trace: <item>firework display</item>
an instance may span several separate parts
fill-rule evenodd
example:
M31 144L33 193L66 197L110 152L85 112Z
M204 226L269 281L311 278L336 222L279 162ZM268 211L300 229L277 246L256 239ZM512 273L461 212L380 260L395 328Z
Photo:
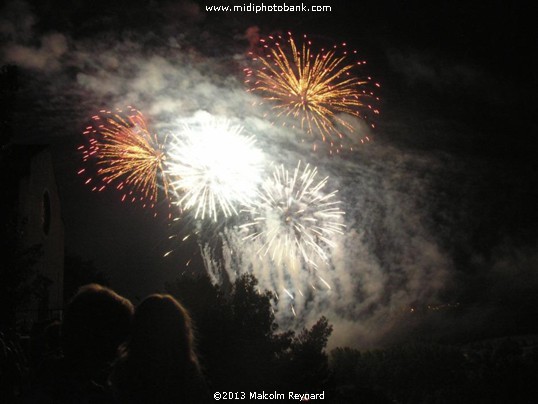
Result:
M87 127L84 133L86 140L85 144L79 147L83 154L84 164L94 160L97 168L94 176L88 176L85 182L93 187L92 190L101 191L111 184L123 192L122 201L128 200L132 202L140 201L145 205L155 206L161 194L166 198L168 194L168 181L164 171L165 152L163 143L160 143L156 135L151 135L141 112L129 106L126 112L119 110L115 112L101 110L99 114L92 116L93 124ZM82 175L88 175L91 170L83 167L78 173Z
M297 257L308 265L316 266L316 257L325 262L328 258L327 253L324 246L334 247L333 236L338 233L342 233L345 226L342 222L344 213L340 208L340 202L335 198L337 191L323 193L329 177L317 181L317 168L313 168L306 164L303 169L300 162L291 173L281 166L275 168L271 177L262 184L258 199L248 211L251 217L251 222L241 225L243 229L249 233L244 240L260 240L262 245L258 252L261 256L269 254L272 260L278 264L286 260L293 263Z
M345 42L328 50L323 49L316 53L311 47L311 43L305 36L302 45L298 45L289 32L287 38L280 36L260 40L262 47L259 53L250 53L256 67L246 69L246 82L251 92L258 94L271 105L274 120L281 120L285 126L289 118L310 135L318 136L329 145L331 150L339 151L345 148L353 148L350 135L356 130L350 122L342 117L343 114L361 118L366 118L364 111L369 111L378 115L378 110L372 106L371 102L377 100L370 88L371 77L362 79L356 76L357 67L363 65L364 61L350 62L357 51L347 51Z
M6 348L38 338L31 360L58 350L58 327L38 322L62 317L79 285L102 284L136 310L147 297L174 297L181 306L149 308L139 351L127 358L120 350L120 392L129 401L133 391L145 402L179 399L206 401L212 390L216 399L245 397L350 402L370 397L372 401L428 401L428 397L480 397L532 402L523 382L537 375L535 320L538 305L534 217L535 195L532 86L536 35L530 35L530 3L498 2L470 7L463 2L407 5L330 1L239 2L233 1L51 2L11 0L2 5L0 158L4 177L4 233L3 307L11 328L6 336ZM7 398L50 394L24 380L8 355L5 369L20 382L7 388ZM60 370L42 380L62 396L75 389ZM39 361L17 361L28 376L39 370ZM193 330L180 329L191 315Z
M185 210L193 210L195 218L203 219L207 217L216 221L220 213L226 217L237 214L238 210L237 206L250 204L260 180L263 160L263 153L254 146L255 141L253 137L242 136L242 126L233 125L227 121L214 118L209 118L198 124L185 125L182 131L173 140L169 148L169 159L167 163L167 172L172 178L171 184L177 196L176 204Z
M138 202L153 207L164 198L178 209L169 211L170 242L162 256L170 257L180 244L189 245L190 259L185 263L188 268L197 246L211 280L230 279L243 272L252 272L281 299L279 305L285 305L289 296L293 315L318 290L330 291L333 283L330 272L335 267L339 252L338 246L346 228L342 204L336 196L338 191L328 189L329 177L320 178L313 160L317 154L297 155L296 134L309 135L314 148L325 143L332 155L369 139L364 127L354 118L367 118L366 110L373 114L379 113L370 103L378 99L371 90L373 84L370 78L359 78L358 70L365 62L356 60L356 52L347 51L345 43L327 50L315 50L306 36L299 43L289 34L260 40L261 48L253 48L246 73L249 89L260 103L270 106L262 121L258 115L214 116L200 109L190 116L179 111L158 115L159 123L171 132L166 138L150 132L141 112L131 107L123 111L100 111L83 133L86 142L80 147L85 165L79 172L95 192L113 186L122 192L122 201ZM284 136L276 141L270 124L278 121L288 129L275 131ZM222 102L220 113L230 110Z

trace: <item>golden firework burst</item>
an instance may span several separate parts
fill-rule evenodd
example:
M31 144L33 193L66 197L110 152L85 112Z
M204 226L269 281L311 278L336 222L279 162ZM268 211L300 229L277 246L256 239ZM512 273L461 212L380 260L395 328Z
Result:
M356 67L366 62L362 61L350 63L349 51L345 50L345 43L328 51L323 49L317 53L311 49L311 42L305 39L299 48L290 33L287 40L281 37L269 37L270 41L262 40L262 55L251 54L259 68L247 68L247 82L252 92L260 94L263 99L270 102L275 117L285 123L289 117L303 130L312 135L319 135L324 142L330 143L332 149L343 149L345 136L356 131L351 122L343 118L343 114L364 118L363 110L370 110L376 114L380 112L369 104L375 97L372 91L368 90L371 78L360 79L355 74ZM284 41L284 45L280 44L279 40Z
M164 172L164 161L166 157L163 143L159 142L157 135L151 135L141 112L129 106L127 113L120 111L113 112L102 110L99 114L92 116L93 124L87 127L84 133L88 140L81 148L84 162L95 160L97 169L94 176L89 176L85 183L93 185L93 190L101 191L113 183L117 189L124 191L121 201L128 200L132 202L141 201L144 205L154 207L159 200L160 188L166 199L168 195L169 182ZM88 171L84 167L78 174L83 174Z

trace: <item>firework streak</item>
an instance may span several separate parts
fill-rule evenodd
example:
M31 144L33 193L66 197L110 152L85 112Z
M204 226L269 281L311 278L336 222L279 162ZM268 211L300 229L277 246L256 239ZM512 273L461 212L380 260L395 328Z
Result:
M257 187L260 182L262 169L263 155L260 150L254 147L254 138L241 135L242 127L214 118L209 118L196 125L185 125L183 131L174 138L170 146L167 172L173 179L171 184L177 196L176 204L185 210L193 210L195 218L203 219L208 217L216 221L220 212L226 217L237 214L237 205L249 205L256 192Z
M276 120L281 120L285 126L288 117L310 135L318 136L329 145L331 150L339 151L345 148L352 148L345 138L356 130L349 121L342 118L342 113L356 117L366 118L365 110L376 114L380 112L369 103L373 100L378 100L369 89L371 78L360 79L355 75L357 68L367 62L361 61L350 63L351 55L355 55L357 51L347 52L345 43L328 50L322 49L318 54L311 49L311 42L305 38L302 46L298 47L290 32L287 39L280 36L261 40L262 48L257 56L254 51L250 53L255 67L246 69L246 82L251 92L258 94L270 104Z
M316 266L314 257L319 257L323 262L328 259L324 246L335 247L331 237L336 234L341 234L345 226L342 222L344 213L339 207L341 201L335 200L336 191L326 194L322 191L328 181L327 177L316 183L317 169L306 165L302 171L300 162L291 174L282 166L275 168L272 176L263 183L257 200L248 211L252 221L239 227L249 233L243 240L260 240L262 245L258 252L262 255L270 254L271 259L280 265L283 259L294 264L298 258L308 265Z
M129 106L127 112L118 111L114 112L101 110L99 114L92 116L93 124L87 127L84 133L86 140L85 144L79 147L83 154L83 163L95 162L97 169L94 176L89 176L90 168L82 168L77 174L87 176L85 183L91 186L93 191L101 191L111 184L123 192L122 201L142 202L144 206L149 206L153 208L158 201L161 193L160 188L166 199L168 192L168 181L164 173L164 162L165 158L164 145L159 142L156 135L151 135L148 129L142 113Z

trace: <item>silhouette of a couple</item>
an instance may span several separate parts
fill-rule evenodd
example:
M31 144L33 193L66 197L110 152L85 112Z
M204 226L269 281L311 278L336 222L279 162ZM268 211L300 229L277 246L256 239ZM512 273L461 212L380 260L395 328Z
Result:
M194 348L194 341L192 324L188 311L170 295L155 294L146 298L134 309L130 301L120 296L110 289L94 284L81 287L67 307L62 327L62 338L63 356L42 364L35 377L25 403L127 403L131 404L154 403L195 403L209 401L209 395Z

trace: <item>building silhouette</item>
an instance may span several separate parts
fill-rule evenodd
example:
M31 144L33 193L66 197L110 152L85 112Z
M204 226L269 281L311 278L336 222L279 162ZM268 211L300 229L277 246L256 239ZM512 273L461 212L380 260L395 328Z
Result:
M52 156L48 147L38 147L34 148L29 158L27 175L21 177L19 183L19 229L23 248L28 248L35 245L41 245L41 253L35 265L36 272L43 278L43 289L36 297L34 304L29 310L30 320L37 321L60 317L63 305L64 234L64 228L61 214L60 201L52 161Z

